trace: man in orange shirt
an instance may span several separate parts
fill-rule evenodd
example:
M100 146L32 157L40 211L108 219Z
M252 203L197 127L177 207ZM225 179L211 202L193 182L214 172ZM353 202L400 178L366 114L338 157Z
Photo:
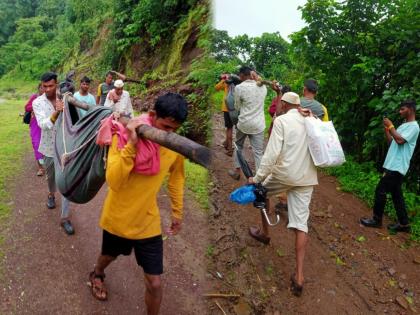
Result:
M118 136L114 135L108 156L106 175L106 179L109 189L104 205L100 221L100 225L103 230L102 250L94 270L90 275L90 283L93 296L100 300L107 300L107 292L104 282L106 267L120 255L129 255L134 248L137 264L143 268L146 289L145 300L148 315L158 314L162 297L161 275L163 271L163 246L160 215L157 203L157 196L164 180L169 174L168 187L172 211L172 223L167 233L174 235L180 231L183 212L183 198L185 177L184 172L184 157L164 147L159 148L160 169L156 175L145 175L133 172L136 154L138 137L135 129L141 125L140 120L132 119L127 126L129 137L128 142L122 149L118 149ZM187 104L184 98L178 94L168 93L157 99L154 111L149 112L154 127L169 132L177 130L186 119L188 113Z
M224 92L221 109L224 115L224 123L226 130L226 138L223 144L226 150L226 154L229 156L233 156L232 138L233 140L233 123L230 117L228 108L227 107L225 100L228 94L229 86L229 85L226 81L229 75L225 74L221 76L221 80L217 83L215 87L216 91L220 91L223 90Z

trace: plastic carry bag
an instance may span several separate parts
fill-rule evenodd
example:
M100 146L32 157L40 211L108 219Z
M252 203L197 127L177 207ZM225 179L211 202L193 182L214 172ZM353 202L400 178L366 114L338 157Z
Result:
M324 167L329 167L342 165L345 161L344 153L336 131L333 125L332 121L325 122L313 117L307 117L305 120L305 125L307 133L307 136L310 153L314 162L315 166Z
M254 193L255 187L254 185L247 185L240 187L234 191L230 194L230 200L241 205L251 203L255 201L256 197Z
M238 123L239 112L235 109L234 104L235 103L234 94L235 86L232 82L229 86L228 94L227 95L225 99L225 103L226 103L230 118L234 126L235 125Z

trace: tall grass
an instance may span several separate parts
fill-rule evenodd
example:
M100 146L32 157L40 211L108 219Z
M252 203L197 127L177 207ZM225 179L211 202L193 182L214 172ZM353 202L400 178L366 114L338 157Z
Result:
M24 105L26 100L21 99L13 100L5 99L0 101L0 117L2 118L2 122L0 125L0 220L8 216L10 212L10 194L7 188L7 184L12 180L15 175L19 173L22 167L22 158L25 152L29 151L30 145L30 140L29 136L28 125L22 123L22 118L18 114L24 112Z

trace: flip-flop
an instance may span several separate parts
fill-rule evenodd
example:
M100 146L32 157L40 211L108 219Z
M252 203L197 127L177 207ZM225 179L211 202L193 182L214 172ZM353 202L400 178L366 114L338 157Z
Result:
M300 297L302 295L303 289L303 284L301 285L300 286L297 282L294 274L292 274L290 280L291 280L291 284L290 289L293 295Z
M89 274L89 281L90 281L88 285L90 286L92 295L97 299L101 301L106 301L108 297L108 293L105 285L104 282L105 275L97 275L94 271ZM99 284L98 281L94 281L97 279L101 280Z
M256 240L266 245L268 245L270 242L270 237L266 236L267 235L262 234L259 228L254 226L250 226L252 227L249 227L249 232L250 236L254 238Z

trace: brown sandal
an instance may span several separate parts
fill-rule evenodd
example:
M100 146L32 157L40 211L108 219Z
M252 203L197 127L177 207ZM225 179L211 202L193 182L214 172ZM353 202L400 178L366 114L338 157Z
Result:
M269 237L264 234L262 234L260 228L254 226L250 226L252 227L249 227L249 232L250 236L254 238L256 240L263 243L263 244L268 245L270 242L270 237Z
M300 297L302 295L303 289L303 284L301 285L298 284L296 280L295 275L293 274L290 279L291 280L291 284L290 289L293 295Z
M105 275L99 275L94 272L96 271L94 271L89 274L89 278L90 282L89 285L91 288L91 292L93 296L97 299L101 301L106 301L108 296L106 287L104 283L104 281Z

